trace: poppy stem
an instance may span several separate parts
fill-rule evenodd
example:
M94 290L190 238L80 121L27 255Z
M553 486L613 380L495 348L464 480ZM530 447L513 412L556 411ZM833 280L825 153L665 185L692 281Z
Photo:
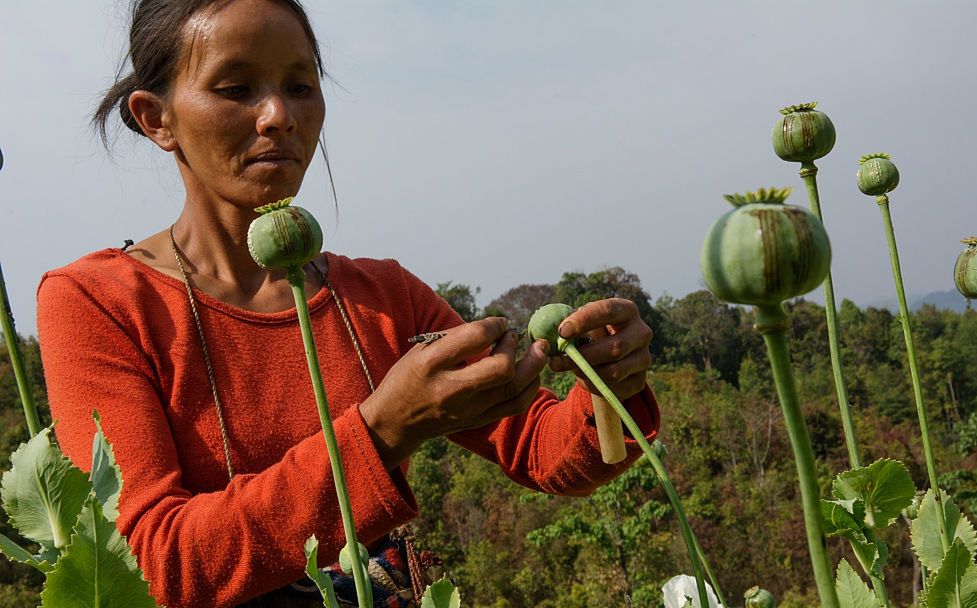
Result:
M328 403L313 335L306 298L305 276L300 267L289 271L288 278L293 293L318 411L332 471L347 544L358 558L353 561L352 572L357 593L359 608L373 608L372 587L365 566L359 555L359 544L357 540L351 505L337 440L328 407Z

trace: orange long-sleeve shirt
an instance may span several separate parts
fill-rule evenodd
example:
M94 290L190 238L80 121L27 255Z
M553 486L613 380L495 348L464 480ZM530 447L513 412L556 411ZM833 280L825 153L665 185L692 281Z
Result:
M128 538L159 602L173 608L230 607L299 579L304 573L304 541L314 533L320 540L321 563L332 561L345 543L333 480L316 410L295 310L263 314L236 308L196 290L195 294L223 408L235 476L229 483L220 430L202 351L183 284L113 248L92 254L44 275L38 290L38 331L56 435L65 454L84 467L90 460L93 433L92 410L97 409L124 476L118 527ZM629 459L616 466L602 464L587 391L574 389L564 403L542 389L528 413L450 437L461 445L497 463L508 476L525 486L556 494L586 494L619 473L640 454L634 441L628 439ZM385 470L357 407L370 393L352 342L327 289L310 297L309 308L332 415L347 476L357 534L367 546L418 513L403 470ZM330 279L346 307L375 382L410 348L409 336L458 325L462 319L433 291L393 260L351 259L327 253ZM626 403L650 440L658 429L658 409L648 389Z

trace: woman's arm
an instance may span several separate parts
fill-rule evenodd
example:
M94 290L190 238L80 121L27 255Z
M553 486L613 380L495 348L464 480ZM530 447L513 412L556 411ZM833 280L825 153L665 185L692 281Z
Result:
M582 382L578 382L563 402L547 389L536 389L523 410L493 423L452 433L449 438L470 450L497 463L508 476L524 486L555 494L586 495L624 471L641 453L637 443L625 432L628 456L623 462L612 465L603 464L593 417L591 394ZM596 339L581 349L609 382L615 374L621 377L610 385L619 395L649 441L653 440L659 428L659 409L653 394L643 379L650 357L646 351L651 335L642 331L643 323L632 323L626 300L607 300L602 304L583 307L571 319L566 335L607 336L604 326L611 326L616 339ZM405 270L405 274L415 319L415 334L458 326L462 321L454 310L425 284ZM552 360L559 370L572 369L560 357ZM628 344L619 349L622 340Z
M65 453L84 468L88 466L94 430L90 412L98 408L106 435L112 443L124 480L118 528L127 537L161 605L192 607L232 606L301 578L304 567L303 542L314 533L320 540L322 561L333 559L345 542L326 450L319 432L295 444L278 463L257 474L239 474L221 491L192 495L182 484L182 470L172 433L155 370L139 343L138 331L71 277L50 275L43 280L38 293L38 327L50 401L58 440ZM374 447L359 411L352 407L334 422L347 474L358 535L366 544L417 515L416 504L399 471L388 473Z

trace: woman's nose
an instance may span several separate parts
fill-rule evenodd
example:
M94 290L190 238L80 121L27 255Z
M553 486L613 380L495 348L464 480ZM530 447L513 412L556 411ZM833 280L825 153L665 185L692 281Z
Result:
M296 128L296 122L293 114L290 110L286 101L280 94L269 95L259 104L256 125L259 135L268 135L274 131L293 132Z

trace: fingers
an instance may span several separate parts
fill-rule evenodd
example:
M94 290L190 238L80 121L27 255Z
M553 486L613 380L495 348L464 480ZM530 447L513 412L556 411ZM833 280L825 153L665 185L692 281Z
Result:
M611 391L619 400L623 401L643 390L647 383L647 370L632 375L619 382L604 382ZM581 374L578 377L578 381L583 382L591 394L601 394L593 384Z
M506 332L498 341L490 354L469 365L457 369L452 376L454 382L472 392L480 391L512 382L516 376L516 348L517 338L513 332Z
M532 382L531 382L512 398L494 405L486 410L474 421L473 428L487 425L507 417L518 415L526 412L535 399L538 393L540 384L537 375Z
M646 369L651 363L650 353L648 349L652 336L651 329L637 318L633 318L633 322L624 325L621 329L610 335L599 336L598 330L589 331L587 337L598 336L588 343L578 345L578 349L582 356L597 370L602 366L624 360L637 352ZM575 370L576 366L566 355L552 359L550 363L551 369L557 372ZM603 372L601 376L607 379Z
M453 367L463 363L467 360L484 352L506 334L508 329L508 321L502 317L489 317L484 319L463 324L446 331L444 337L430 344L416 345L414 349L422 350L438 366Z
M561 324L559 328L559 334L565 338L579 337L593 330L600 329L605 329L609 326L616 327L638 317L638 311L636 306L632 301L621 298L611 298L593 302L586 304L569 315Z

